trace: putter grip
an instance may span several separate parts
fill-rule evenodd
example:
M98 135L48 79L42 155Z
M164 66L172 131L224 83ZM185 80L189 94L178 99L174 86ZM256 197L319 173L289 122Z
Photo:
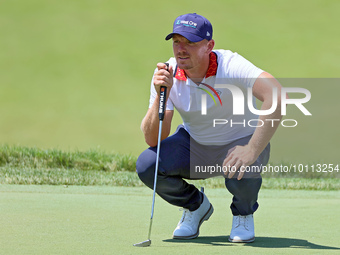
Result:
M162 120L162 122L164 118L166 105L165 104L166 99L167 87L163 86L161 86L160 90L159 107L159 120ZM167 67L167 71L169 68L169 64L167 63L165 63Z

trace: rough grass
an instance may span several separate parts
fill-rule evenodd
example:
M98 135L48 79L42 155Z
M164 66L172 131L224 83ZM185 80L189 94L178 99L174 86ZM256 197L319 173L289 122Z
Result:
M51 149L45 150L36 148L2 145L0 148L0 167L23 169L31 168L36 169L42 168L49 169L76 169L85 171L89 170L114 172L125 171L134 171L135 167L136 157L129 155L111 154L99 150L79 151L68 152L56 149Z
M64 151L56 149L51 149L45 150L36 148L2 145L0 148L0 184L10 184L63 185L83 185L87 186L92 185L127 186L133 187L138 186L144 186L135 172L136 157L129 155L122 155L113 153L109 153L98 150L83 151ZM318 173L303 172L299 173L284 174L280 173L265 173L262 187L266 189L291 189L322 190L340 190L340 183L339 174L335 172L322 175ZM198 186L202 186L212 188L224 188L224 178L211 178L206 180L188 181Z

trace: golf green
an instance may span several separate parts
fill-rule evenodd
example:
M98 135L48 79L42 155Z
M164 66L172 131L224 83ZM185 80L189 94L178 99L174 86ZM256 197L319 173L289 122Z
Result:
M169 205L157 197L152 231L151 235L152 245L146 248L133 247L133 244L147 239L152 197L152 191L146 188L55 186L36 186L0 185L0 237L1 243L0 254L149 254L284 254L338 254L340 250L339 233L340 191L309 191L261 190L259 198L260 207L255 216L256 241L251 244L234 244L227 242L232 218L229 208L231 196L225 189L207 189L206 193L216 210L210 219L202 225L199 238L185 241L171 239L172 232L181 216L177 208Z

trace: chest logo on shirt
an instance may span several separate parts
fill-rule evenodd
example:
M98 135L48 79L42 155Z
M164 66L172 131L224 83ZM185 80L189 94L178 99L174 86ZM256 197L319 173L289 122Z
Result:
M219 100L221 107L222 105L222 101L220 97L221 91L218 91L218 92L211 86L205 83L202 83L201 82L197 83L198 86L195 88L202 90L208 94L211 97L215 104L216 107L217 105L217 103L214 97L214 94L218 99ZM201 113L202 115L206 115L207 113L207 99L206 94L202 94L202 99L201 97L202 102L202 106ZM200 87L199 85L203 85L204 86L208 88L208 89ZM210 89L212 92L212 93L209 91Z
M222 107L222 101L220 97L221 91L217 91L211 86L205 83L198 83L199 85L203 85L210 89L216 96L218 99ZM216 105L217 105L216 101L212 93L208 90L198 86L197 88L202 90L206 92L213 100L215 104Z

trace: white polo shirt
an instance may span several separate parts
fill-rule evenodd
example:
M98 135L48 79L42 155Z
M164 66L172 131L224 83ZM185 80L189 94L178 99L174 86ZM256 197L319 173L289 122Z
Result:
M175 107L182 117L184 127L193 139L199 143L205 145L224 145L249 135L253 134L258 116L249 111L247 103L247 89L252 88L256 79L263 71L241 56L228 50L214 50L210 56L210 61L207 75L200 84L196 84L185 76L184 71L176 67L176 58L170 58L168 62L175 70L173 85L167 103L166 110L173 110ZM236 86L243 92L244 98L244 114L238 115L233 115L233 96L230 90L226 88L221 88L221 84L227 84ZM153 105L157 93L154 87L152 78L149 108ZM256 106L254 96L252 105ZM205 115L203 108L207 108ZM204 104L204 96L207 100ZM251 119L251 124L247 122Z

